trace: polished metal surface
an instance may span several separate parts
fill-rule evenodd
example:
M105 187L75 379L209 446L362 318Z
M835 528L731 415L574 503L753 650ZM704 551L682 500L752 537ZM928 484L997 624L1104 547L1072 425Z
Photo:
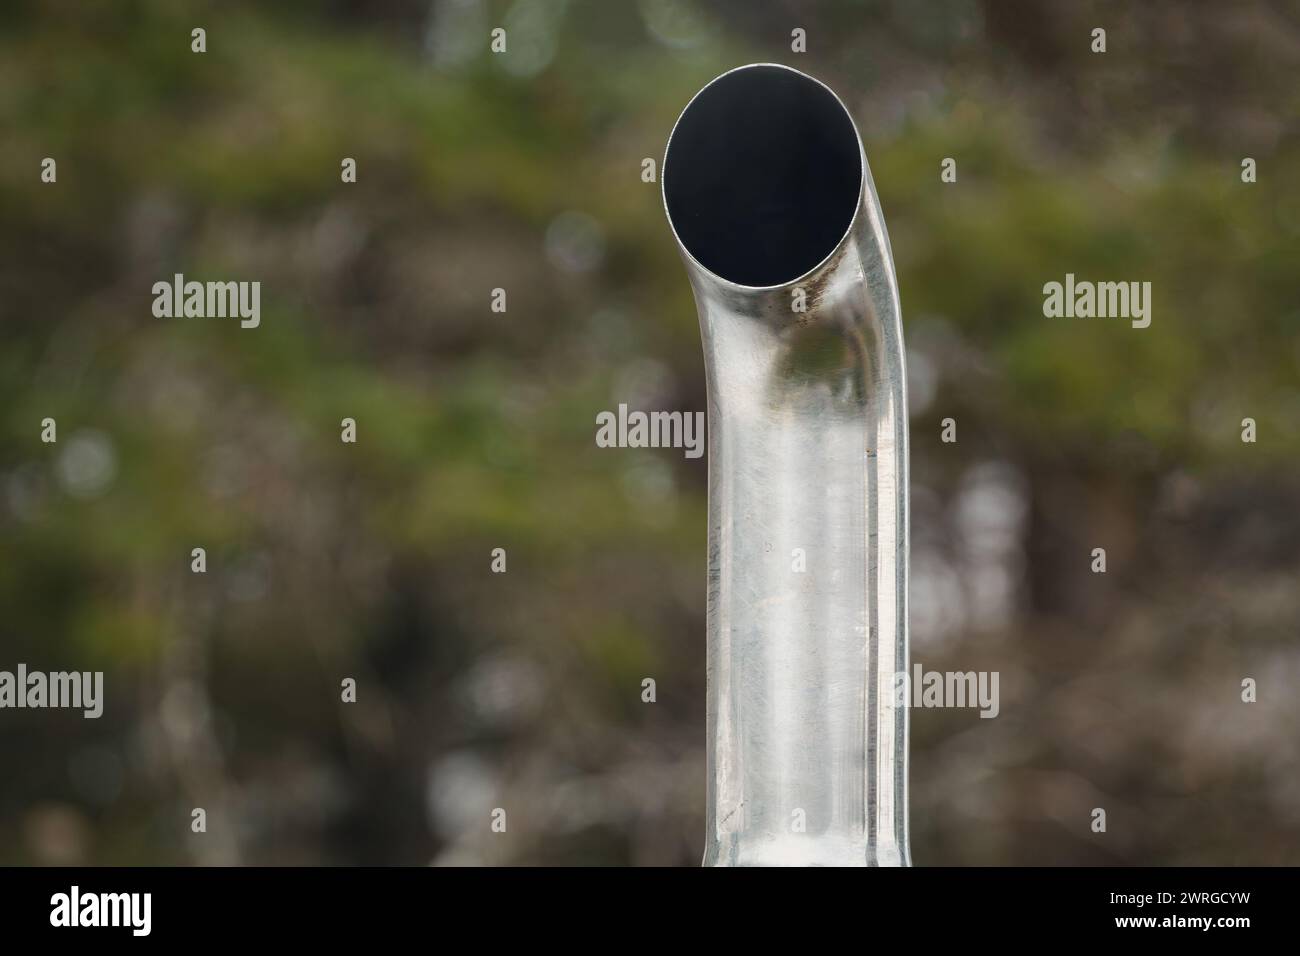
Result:
M818 267L791 282L762 289L737 285L706 270L678 240L698 308L707 371L709 439L708 678L708 797L705 865L908 865L907 774L907 709L892 706L896 673L907 671L908 464L905 368L896 277L882 213L860 140L862 184L856 213L845 237ZM740 69L789 69L764 63ZM673 173L666 153L663 179Z

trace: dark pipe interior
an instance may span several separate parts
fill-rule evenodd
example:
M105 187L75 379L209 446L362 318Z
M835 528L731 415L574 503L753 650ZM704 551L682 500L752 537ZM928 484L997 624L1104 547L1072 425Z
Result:
M794 71L765 65L734 71L711 83L691 102L672 134L662 175L668 215L680 240L697 261L718 276L743 286L777 286L801 277L832 252L846 232L856 209L863 174L857 137L851 119L839 101L822 85Z

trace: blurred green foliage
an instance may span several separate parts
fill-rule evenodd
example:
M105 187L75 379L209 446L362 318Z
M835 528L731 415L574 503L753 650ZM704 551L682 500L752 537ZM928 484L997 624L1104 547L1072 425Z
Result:
M107 670L107 716L93 724L65 714L0 713L0 862L695 862L703 800L703 621L706 464L667 452L596 449L594 414L638 398L672 410L705 407L694 306L643 159L659 157L675 116L702 83L739 62L778 59L826 79L857 116L893 240L913 370L917 547L976 588L956 511L971 470L994 460L1018 474L1029 515L1017 542L1011 617L992 629L966 621L944 640L916 635L927 664L1001 668L1012 703L998 721L914 715L914 822L918 862L1283 862L1300 829L1294 807L1300 756L1276 728L1296 726L1296 704L1277 701L1296 664L1300 403L1300 202L1289 178L1300 165L1300 19L1293 5L841 3L512 2L77 3L18 0L0 10L0 257L0 610L0 665ZM150 286L173 275L262 281L262 325L152 317ZM1153 283L1153 324L1043 318L1042 286L1067 274ZM1273 677L1267 718L1230 710L1240 672ZM1090 840L1085 809L1101 798L1121 808L1114 841ZM493 842L475 814L482 801L512 808L511 838ZM1112 548L1106 588L1084 572L1097 541ZM489 55L487 29L505 23L511 51ZM208 835L188 833L190 806L213 815ZM341 677L358 678L358 704L337 702ZM1088 52L1095 24L1108 26L1109 53ZM809 53L789 53L791 27L808 30ZM959 420L959 443L938 442L945 416ZM958 158L958 183L939 183L944 156ZM358 421L357 445L339 442L341 418ZM658 703L640 703L642 677L657 678ZM508 574L489 573L494 547L507 548ZM1241 183L1242 157L1258 160L1259 182ZM189 553L201 545L210 571L191 575ZM58 420L58 444L39 441L43 418ZM38 178L45 156L58 159L57 185ZM339 182L342 158L357 159L358 182ZM191 28L207 29L207 53L190 52ZM1259 442L1240 442L1242 418L1257 420ZM508 290L508 312L488 309L496 287Z

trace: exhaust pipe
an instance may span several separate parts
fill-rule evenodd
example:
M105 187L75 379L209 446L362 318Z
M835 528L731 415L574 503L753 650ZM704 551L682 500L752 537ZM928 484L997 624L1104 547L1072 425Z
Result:
M697 302L707 375L709 436L709 535L707 625L707 826L704 865L909 865L907 806L907 709L895 704L895 675L907 672L908 457L905 370L896 277L882 213L856 126L832 90L799 71L775 64L755 64L728 71L704 87L687 105L670 135L661 175L665 207Z

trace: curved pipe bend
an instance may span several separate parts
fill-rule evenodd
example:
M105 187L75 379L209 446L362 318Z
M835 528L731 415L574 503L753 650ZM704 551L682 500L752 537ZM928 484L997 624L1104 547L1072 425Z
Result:
M905 367L896 277L883 215L856 127L841 101L821 82L782 65L754 64L725 73L703 88L683 111L668 142L661 177L666 210L697 302L707 375L709 438L707 823L704 865L908 865L907 709L893 706L896 673L907 673L908 465Z

